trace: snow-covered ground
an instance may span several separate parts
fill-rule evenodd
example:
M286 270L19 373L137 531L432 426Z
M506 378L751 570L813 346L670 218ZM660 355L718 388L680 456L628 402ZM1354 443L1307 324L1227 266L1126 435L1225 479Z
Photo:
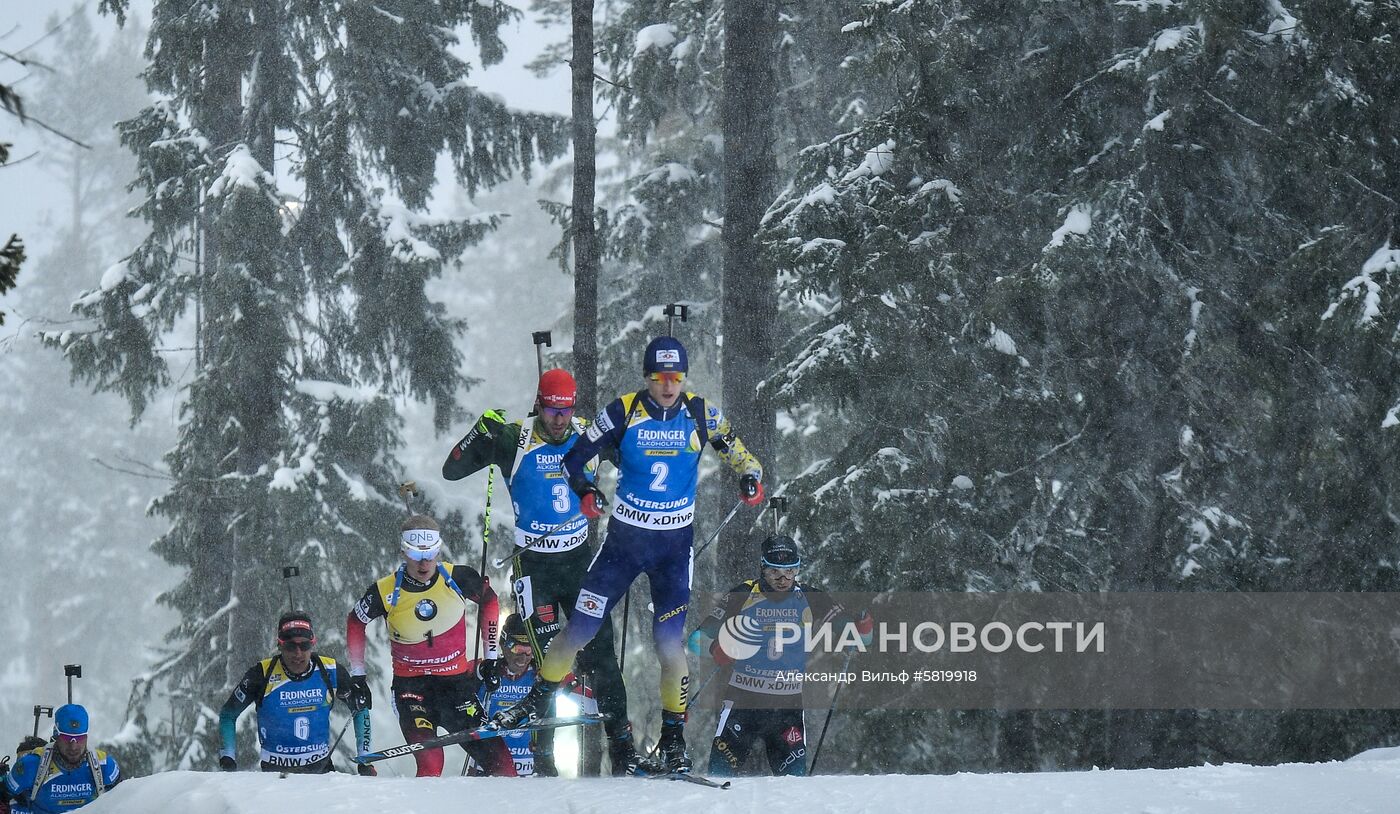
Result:
M722 791L672 781L631 779L359 778L344 774L286 778L249 772L234 774L174 772L128 781L84 810L97 814L151 814L156 811L189 814L259 814L296 811L413 814L549 811L561 814L617 814L621 812L712 812L771 814L779 810L793 814L873 812L936 812L1018 814L1199 814L1225 812L1272 814L1356 814L1400 811L1400 748L1370 751L1346 762L1261 767L1234 765L1168 770L1106 771L1004 775L902 776L825 776L810 778L747 778Z

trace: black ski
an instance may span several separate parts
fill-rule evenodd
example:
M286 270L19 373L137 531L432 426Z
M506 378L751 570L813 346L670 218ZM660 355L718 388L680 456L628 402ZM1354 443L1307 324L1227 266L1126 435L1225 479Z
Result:
M731 785L730 781L718 782L705 777L683 772L667 772L662 773L642 775L647 779L666 779L686 782L715 789L729 789Z
M513 729L495 729L485 726L440 736L416 743L409 743L387 749L358 756L355 759L357 763L364 764L449 745L485 740L520 732L525 732L579 725L602 723L603 716L583 715L582 716L547 718L540 719Z

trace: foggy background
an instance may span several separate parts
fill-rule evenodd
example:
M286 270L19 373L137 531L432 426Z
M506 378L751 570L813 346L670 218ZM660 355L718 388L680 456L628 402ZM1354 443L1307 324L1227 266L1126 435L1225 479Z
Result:
M33 727L32 707L65 703L62 664L83 664L74 699L89 706L96 736L114 736L123 719L132 676L149 667L177 615L154 600L178 580L179 572L149 550L163 523L146 517L145 507L166 488L161 457L175 442L179 390L189 381L172 359L173 384L133 428L123 399L69 383L68 365L57 351L38 346L36 330L61 330L74 298L97 285L104 270L139 242L146 224L120 215L132 198L116 194L105 208L82 211L81 222L97 249L90 262L72 263L55 254L60 234L72 217L66 171L77 152L113 171L102 183L127 183L133 162L109 125L136 113L147 98L138 75L150 2L136 1L124 31L90 4L40 1L8 4L0 19L0 51L59 68L63 38L86 21L102 50L125 59L123 72L98 71L63 95L46 91L54 71L0 60L0 82L15 85L31 115L66 132L81 113L97 119L82 135L95 149L83 152L31 122L0 114L0 142L12 143L11 164L0 168L0 232L21 234L28 254L16 288L4 298L5 325L0 326L0 446L0 582L10 612L0 630L0 645L7 656L0 668L0 751L8 752ZM567 199L567 162L536 172L530 184L515 179L471 201L449 180L434 198L435 211L477 210L507 212L504 224L431 287L429 295L469 323L459 342L469 376L482 380L462 402L471 413L502 406L514 417L524 415L532 401L536 367L529 331L555 329L555 347L567 350L570 340L555 324L572 304L571 282L547 256L559 233L535 203L537 198ZM462 47L479 88L510 95L512 107L568 115L567 72L540 79L523 66L563 32L543 29L528 13L524 22L503 30L509 47L504 63L482 70L468 43ZM485 505L485 473L449 485L440 479L441 462L466 426L454 428L452 437L433 435L431 407L401 400L406 446L398 453L406 471L441 508L462 510L470 525ZM510 504L502 487L493 499L493 525L511 522ZM375 708L378 735L397 732L385 703ZM395 540L384 541L384 573L398 562ZM322 631L343 627L343 618L315 620ZM476 563L479 550L452 551L459 561ZM504 605L510 601L507 581L493 578ZM346 595L347 610L364 586Z

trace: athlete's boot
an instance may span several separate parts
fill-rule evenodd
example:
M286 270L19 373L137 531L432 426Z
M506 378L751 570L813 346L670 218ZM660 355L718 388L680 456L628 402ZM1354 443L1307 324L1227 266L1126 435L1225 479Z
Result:
M552 751L536 751L534 755L534 775L542 777L558 777L558 771Z
M488 725L494 729L514 729L532 720L547 716L554 693L559 683L538 679L524 698L513 705L496 713L491 719Z
M663 713L663 721L661 735L657 748L657 762L663 770L674 773L688 773L692 767L692 761L687 753L683 732L685 717L684 712L677 716L673 713Z
M630 723L626 728L608 737L608 746L612 776L619 776L652 773L644 758L637 753L632 735Z

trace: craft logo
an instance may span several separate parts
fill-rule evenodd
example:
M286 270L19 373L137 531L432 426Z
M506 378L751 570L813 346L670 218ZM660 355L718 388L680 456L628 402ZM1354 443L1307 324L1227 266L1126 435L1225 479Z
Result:
M437 607L433 601L425 598L419 601L415 606L414 613L417 618L422 621L427 621L433 619L437 613Z
M661 364L671 363L680 364L680 354L679 350L673 349L659 349L656 353L656 363Z
M717 637L718 644L722 651L735 661L742 661L752 658L764 647L764 632L762 623L748 616L740 615L728 618L721 627Z

